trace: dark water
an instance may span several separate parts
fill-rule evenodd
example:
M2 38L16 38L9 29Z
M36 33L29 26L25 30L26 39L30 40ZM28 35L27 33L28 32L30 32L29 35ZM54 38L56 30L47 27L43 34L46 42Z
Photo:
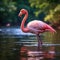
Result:
M4 29L2 28L2 29L0 29L0 60L42 60L40 59L41 57L40 55L36 56L35 55L39 54L39 53L35 53L33 54L32 52L31 55L30 54L28 54L29 52L33 51L34 52L34 51L37 51L37 44L39 44L37 43L37 40L35 35L32 35L29 33L29 34L26 34L20 31L19 28L4 28ZM57 52L56 49L59 49L60 46L60 44L49 44L48 42L47 44L44 43L41 51L44 52L45 55L43 56L42 57L46 57L46 58L44 58L44 60L60 60L60 51L59 50ZM54 52L54 54L52 53L51 54L48 54L49 51L53 51ZM43 35L41 35L41 38L43 40L44 36ZM24 52L23 53L21 52L23 50ZM51 56L54 56L54 58L51 57ZM26 49L25 51L24 49ZM29 57L28 55L30 55ZM19 32L20 32L20 33ZM23 47L23 48L22 48ZM32 56L33 55L33 56ZM47 57L46 56L47 56Z

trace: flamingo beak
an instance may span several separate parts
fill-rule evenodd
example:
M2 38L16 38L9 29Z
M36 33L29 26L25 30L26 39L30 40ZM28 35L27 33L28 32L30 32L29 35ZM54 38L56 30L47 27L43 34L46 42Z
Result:
M17 15L21 17L22 16L22 12L21 12Z

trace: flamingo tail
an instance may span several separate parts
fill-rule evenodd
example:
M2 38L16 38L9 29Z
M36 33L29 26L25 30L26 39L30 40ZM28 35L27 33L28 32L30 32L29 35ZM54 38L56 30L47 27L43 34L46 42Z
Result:
M51 27L52 26L47 25L48 28L50 32L55 32L56 34L56 30Z

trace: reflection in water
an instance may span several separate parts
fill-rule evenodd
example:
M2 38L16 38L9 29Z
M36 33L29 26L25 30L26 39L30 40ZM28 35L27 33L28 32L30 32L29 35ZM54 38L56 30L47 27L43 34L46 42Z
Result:
M1 56L0 60L38 60L42 58L47 59L54 59L56 54L55 49L55 47L53 46L47 47L43 47L43 50L44 56L40 57L42 56L35 56L38 55L42 52L39 53L34 51L38 50L36 48L38 47L34 46L36 47L30 46L32 47L28 46L28 47L23 45L14 43L14 42L18 42L23 39L17 38L0 38L0 58ZM30 57L27 56L30 55ZM24 40L26 39L25 37ZM29 54L28 55L28 53L29 53Z
M54 46L50 46L49 50L45 52L45 58L53 60L51 59L55 59L56 52L55 51L55 47Z
M55 47L54 46L50 46L49 50L46 51L27 51L26 47L23 46L22 48L23 48L20 54L21 54L20 60L45 60L48 59L48 60L54 60L55 59L55 55L57 54L55 53ZM27 52L26 51L27 51Z
M20 60L27 60L27 57L20 57Z
M37 51L37 40L36 40L36 37L32 35L27 35L27 34L26 35L19 35L20 33L19 33L20 30L18 29L19 30L18 33L17 33L16 29L14 29L15 31L13 32L13 29L12 30L3 30L3 31L0 29L0 32L1 34L0 34L0 60L40 60L41 59L47 60L48 59L48 60L53 60L54 59L54 60L60 60L60 53L59 52L60 52L60 50L59 50L60 48L59 47L60 47L60 45L59 46L57 44L53 46L51 44L50 45L48 44L48 45L43 45L43 50L42 51L45 54L41 56L41 55L39 55L40 53L37 52L37 53L35 51ZM56 49L58 49L58 53L56 52ZM1 30L3 33L1 33ZM16 33L18 34L16 35ZM30 55L29 57L28 55ZM12 33L13 33L13 36ZM7 31L5 32L5 31ZM3 33L5 33L3 34ZM23 44L25 44L23 45ZM56 47L58 47L56 48ZM6 33L7 32L7 33ZM8 32L9 32L9 33ZM9 35L8 35L9 34ZM15 34L15 35L14 34ZM42 36L41 36L42 37ZM48 39L48 38L47 38ZM50 41L50 40L49 40ZM38 56L37 56L38 55Z

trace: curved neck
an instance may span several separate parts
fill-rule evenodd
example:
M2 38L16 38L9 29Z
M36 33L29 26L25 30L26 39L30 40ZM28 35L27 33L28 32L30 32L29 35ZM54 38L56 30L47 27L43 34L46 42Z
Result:
M23 19L21 24L21 28L23 32L28 32L28 29L24 27L25 21L26 21L28 17L28 13L27 11Z

